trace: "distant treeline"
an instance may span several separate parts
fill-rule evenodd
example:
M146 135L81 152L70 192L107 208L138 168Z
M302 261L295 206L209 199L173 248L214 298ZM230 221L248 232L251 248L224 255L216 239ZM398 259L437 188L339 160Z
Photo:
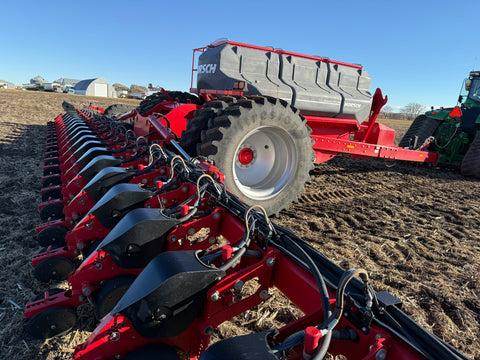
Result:
M406 120L414 120L418 116L424 113L426 109L426 107L420 104L416 103L410 103L405 106L401 108L400 112L395 112L391 106L387 105L383 107L380 113L380 117L393 119Z
M412 118L412 114L406 113L397 113L393 112L391 113L387 113L381 112L379 115L380 118L390 119L401 120L413 120Z

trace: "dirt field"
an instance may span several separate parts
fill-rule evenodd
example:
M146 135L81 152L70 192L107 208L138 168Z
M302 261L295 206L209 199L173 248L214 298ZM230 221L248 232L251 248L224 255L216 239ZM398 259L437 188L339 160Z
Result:
M480 183L476 180L462 177L455 170L421 167L400 163L392 167L380 160L354 160L338 157L332 161L315 167L305 194L275 221L290 228L336 263L345 268L360 267L367 269L377 290L387 290L403 300L403 309L422 325L472 358L480 359L480 227ZM31 257L39 251L34 229L39 222L37 205L40 200L41 174L45 141L45 124L63 111L61 105L64 99L79 107L82 103L93 102L98 106L108 106L120 100L51 93L41 93L0 89L0 248L0 359L68 359L76 344L83 342L95 325L88 305L80 309L80 327L63 337L44 341L30 339L23 331L24 305L49 286L36 281L32 274ZM248 320L241 316L221 326L216 336L243 332L234 326L247 323L258 329L268 328L278 322L281 313L272 311L273 301L269 300L265 306L251 313ZM400 138L409 126L407 121L381 121L397 131ZM121 100L122 103L137 105L138 100Z

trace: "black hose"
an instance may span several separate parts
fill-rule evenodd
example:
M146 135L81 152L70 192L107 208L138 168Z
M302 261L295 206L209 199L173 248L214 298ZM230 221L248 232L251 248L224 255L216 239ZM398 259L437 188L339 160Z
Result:
M177 182L180 177L180 175L178 175L170 181L166 183L160 188L154 191L154 194L157 195L173 187Z
M333 330L332 333L332 340L343 341L358 341L359 338L357 333L354 329L350 328L343 330Z
M227 271L233 264L237 262L240 258L246 251L246 247L242 247L241 249L236 252L234 256L233 256L224 264L217 269L222 270Z
M225 271L235 264L246 252L250 244L251 240L250 232L251 234L255 229L256 222L257 220L255 218L250 226L246 226L246 231L242 239L241 243L243 242L242 246L226 263L218 268ZM247 229L249 229L248 231L247 233ZM248 218L247 221L248 223Z
M326 329L329 323L328 319L329 319L332 313L330 303L330 299L328 293L327 287L322 275L319 270L316 264L303 248L297 244L294 240L284 237L284 239L288 239L288 243L292 244L296 248L299 250L303 258L309 267L310 271L314 277L317 283L320 293L322 302L322 306L324 311L324 320L318 328L321 330ZM323 341L321 346L315 353L312 357L312 359L323 359L323 358L328 350L331 340L332 336L332 332L331 330L323 337Z
M142 157L147 152L145 151L138 153L133 156L130 158L123 161L122 160L122 164L126 164L130 162L132 162Z

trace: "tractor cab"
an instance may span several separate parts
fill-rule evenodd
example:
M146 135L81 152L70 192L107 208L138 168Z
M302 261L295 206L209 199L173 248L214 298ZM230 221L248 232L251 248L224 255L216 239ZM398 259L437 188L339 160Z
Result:
M458 102L461 109L461 128L468 136L471 142L473 140L479 127L480 121L480 71L471 71L468 78L464 80L464 86L462 86L462 91L459 97ZM464 88L465 94L462 94Z
M469 78L465 79L464 83L464 87L461 88L465 90L465 95L462 93L460 94L459 101L461 103L466 107L480 107L480 71L471 71ZM463 97L466 97L465 102L463 102Z
M425 113L425 116L442 121L448 120L450 118L462 118L462 127L470 128L480 113L479 109L470 110L473 108L480 108L480 71L471 71L468 78L466 78L463 82L458 99L457 105L461 110L461 114L454 108L446 108L442 107L439 109L433 109ZM466 113L473 113L467 118L465 118ZM475 117L474 120L470 118ZM465 124L466 121L469 125ZM478 115L474 116L474 114Z

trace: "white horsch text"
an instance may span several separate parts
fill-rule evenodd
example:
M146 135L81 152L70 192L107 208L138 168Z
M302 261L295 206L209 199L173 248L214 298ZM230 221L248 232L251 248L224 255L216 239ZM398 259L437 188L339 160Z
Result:
M203 65L198 65L198 74L208 74L215 73L217 64L201 64Z

